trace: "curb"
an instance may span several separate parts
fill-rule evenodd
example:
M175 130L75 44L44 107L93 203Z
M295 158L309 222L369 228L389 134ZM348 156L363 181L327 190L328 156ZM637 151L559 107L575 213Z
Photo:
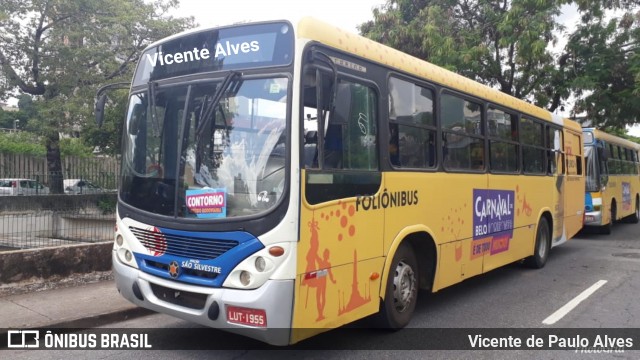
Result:
M44 329L63 328L86 329L94 328L111 324L113 323L131 320L155 314L156 312L140 307L131 307L131 308L113 311L113 312L76 319L69 320L51 324L41 327Z
M66 276L53 276L47 279L37 278L24 281L5 284L0 284L0 298L16 295L21 295L29 293L34 293L61 288L65 288L79 286L104 281L111 281L114 279L111 271L96 271L89 273L76 273Z

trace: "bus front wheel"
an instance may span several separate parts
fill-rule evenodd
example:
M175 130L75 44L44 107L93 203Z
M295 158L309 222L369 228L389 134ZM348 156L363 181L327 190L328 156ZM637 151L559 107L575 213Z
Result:
M387 280L385 297L378 315L378 325L381 327L394 330L403 328L410 322L417 302L418 286L418 274L417 261L412 247L408 244L404 242L398 249L393 259L388 276Z
M524 260L524 264L529 267L538 269L544 267L548 258L549 253L550 249L550 228L547 219L544 217L542 217L539 222L536 234L536 239L535 243L534 254Z
M607 235L611 234L613 225L616 220L617 213L616 209L616 205L614 201L611 203L610 212L610 220L607 224L603 225L600 229L601 233Z

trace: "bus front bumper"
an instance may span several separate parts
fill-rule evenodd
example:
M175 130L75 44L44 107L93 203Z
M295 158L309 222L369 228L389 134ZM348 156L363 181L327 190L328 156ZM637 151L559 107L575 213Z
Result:
M172 281L151 275L121 263L114 250L112 256L113 272L117 288L123 297L138 306L203 325L220 329L256 339L274 345L286 345L290 344L294 284L294 280L269 280L259 288L251 290L243 290L223 288L209 288ZM266 327L257 327L240 324L228 318L228 306L259 311L264 310ZM178 300L181 296L183 300Z
M593 211L591 212L586 212L585 214L584 221L584 225L587 226L602 226L602 212L600 211Z

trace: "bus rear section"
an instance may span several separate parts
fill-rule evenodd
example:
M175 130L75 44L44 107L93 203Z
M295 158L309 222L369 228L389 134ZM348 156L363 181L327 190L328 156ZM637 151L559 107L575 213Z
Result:
M584 128L583 132L585 141L586 175L585 198L585 226L594 228L605 234L610 234L614 223L621 220L637 223L640 217L640 179L638 175L640 145L594 128Z

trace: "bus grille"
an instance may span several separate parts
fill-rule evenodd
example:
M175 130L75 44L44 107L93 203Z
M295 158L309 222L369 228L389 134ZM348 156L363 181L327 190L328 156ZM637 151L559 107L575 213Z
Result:
M134 227L129 227L131 231L142 244L146 248L150 251L159 255L166 254L194 259L204 260L213 259L223 254L239 244L238 241L176 235L146 230Z

